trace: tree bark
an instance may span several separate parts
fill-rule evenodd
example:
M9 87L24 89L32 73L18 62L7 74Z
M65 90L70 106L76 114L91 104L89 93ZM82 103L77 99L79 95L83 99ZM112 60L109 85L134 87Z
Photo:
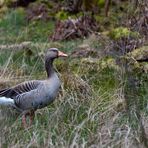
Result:
M107 17L108 16L109 8L111 1L112 0L105 0L105 16Z

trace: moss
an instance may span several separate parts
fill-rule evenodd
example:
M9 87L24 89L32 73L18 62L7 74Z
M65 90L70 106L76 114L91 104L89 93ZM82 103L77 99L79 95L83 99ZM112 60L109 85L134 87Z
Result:
M142 47L134 50L129 54L137 60L148 59L148 46L144 46Z
M109 37L114 40L118 40L122 38L127 38L131 37L134 38L138 38L139 37L139 33L137 32L133 32L128 29L128 28L123 27L119 27L117 28L116 28L110 31L109 33Z
M98 0L98 6L101 8L103 8L105 4L105 0Z
M94 16L96 21L99 22L103 21L104 19L105 18L99 15L96 15Z
M56 18L62 20L64 20L68 18L68 13L64 11L60 11L56 14Z
M130 65L134 72L138 74L142 72L143 74L143 72L148 73L148 65L146 61L147 61L148 57L148 46L143 46L143 47L136 49L126 55L124 58L126 58L130 64Z
M111 57L107 57L103 59L102 59L100 63L101 68L103 69L107 68L107 67L115 70L119 70L119 67L116 63L115 59Z

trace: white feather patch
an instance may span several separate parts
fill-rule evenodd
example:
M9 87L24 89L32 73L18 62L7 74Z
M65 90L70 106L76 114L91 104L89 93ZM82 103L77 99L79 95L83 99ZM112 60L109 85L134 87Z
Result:
M14 100L13 99L4 97L0 97L0 105L13 105L14 104Z

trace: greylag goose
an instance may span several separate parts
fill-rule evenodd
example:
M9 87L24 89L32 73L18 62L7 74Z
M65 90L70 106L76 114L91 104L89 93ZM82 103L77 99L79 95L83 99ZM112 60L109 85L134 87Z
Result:
M30 123L31 125L34 115L34 113L37 109L42 108L50 104L56 97L58 93L60 86L60 81L53 67L53 60L59 57L67 57L67 54L64 53L60 51L56 48L51 48L49 49L48 49L46 54L45 55L45 67L47 74L47 79L43 80L34 80L25 82L17 85L13 87L0 90L0 105L7 105L12 106L22 113L22 122L25 128L26 127L27 127L26 117L29 116L30 118Z

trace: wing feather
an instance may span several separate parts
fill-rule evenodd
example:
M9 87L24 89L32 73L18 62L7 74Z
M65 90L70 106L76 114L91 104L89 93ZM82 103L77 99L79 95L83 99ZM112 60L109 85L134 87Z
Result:
M0 90L0 96L4 96L10 98L8 97L12 98L18 95L23 93L28 92L37 88L41 83L41 81L37 80L33 80L35 81L29 81L22 83L19 84L13 87Z

